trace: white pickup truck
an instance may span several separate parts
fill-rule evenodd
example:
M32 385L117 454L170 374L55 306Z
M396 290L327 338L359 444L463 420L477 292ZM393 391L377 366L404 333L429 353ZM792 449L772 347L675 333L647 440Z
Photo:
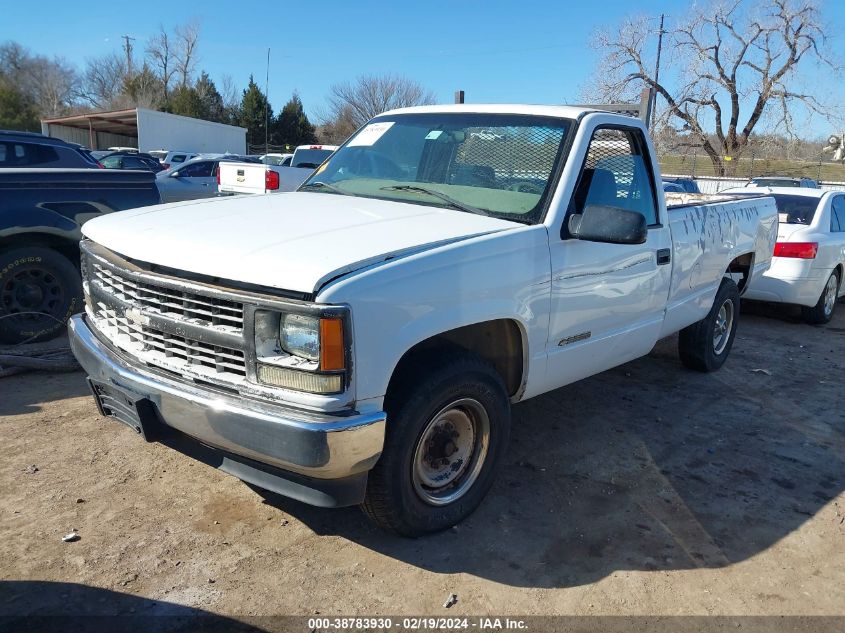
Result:
M732 348L739 312L739 296L769 268L779 224L772 198L699 200L688 196L669 209L660 190L660 174L645 127L633 117L576 107L464 105L411 108L381 114L336 152L298 191L287 195L226 198L127 211L94 219L83 227L82 262L87 310L70 321L71 347L88 374L100 411L130 426L149 440L160 440L258 486L319 506L361 505L380 526L409 536L451 527L473 511L490 488L508 444L511 405L648 354L659 338L679 332L680 357L686 366L705 372L720 368Z
M338 146L328 145L303 145L295 148L289 166L268 164L233 163L222 166L218 172L218 192L222 194L258 194L294 191L298 187L336 150Z

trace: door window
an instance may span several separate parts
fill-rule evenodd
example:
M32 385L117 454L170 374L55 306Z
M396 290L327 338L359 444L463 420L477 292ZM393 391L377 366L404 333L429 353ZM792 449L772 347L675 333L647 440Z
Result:
M201 161L203 162L192 163L178 169L179 173L181 177L196 177L207 178L212 176L212 174L214 163L210 161Z
M613 206L637 212L644 216L649 227L658 224L657 204L654 189L654 178L647 158L646 145L641 131L632 129L603 127L595 130L589 146L587 156L569 207L569 213L586 213L589 206Z
M831 210L831 232L845 232L845 196L841 195L837 195L833 199Z

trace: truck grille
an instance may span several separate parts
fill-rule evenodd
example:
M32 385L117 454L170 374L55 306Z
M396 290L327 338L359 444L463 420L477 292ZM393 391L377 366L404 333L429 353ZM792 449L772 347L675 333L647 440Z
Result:
M246 372L244 355L242 351L199 341L188 337L172 335L149 326L136 323L104 303L98 301L93 307L93 316L99 329L117 346L137 356L146 358L151 363L178 371L189 366L196 372L209 375L228 374L234 377L245 378Z
M83 247L82 260L86 294L86 311L101 334L115 346L146 364L162 368L189 378L196 378L236 386L246 380L247 368L243 342L244 304L235 297L227 297L224 292L202 293L202 288L185 282L185 288L179 288L181 280L173 277L139 273L123 269L117 256L110 254L108 258L96 256Z
M201 296L197 294L142 282L123 275L92 260L90 270L91 279L98 282L114 296L136 307L179 318L200 325L219 327L235 333L243 330L243 304L232 300Z

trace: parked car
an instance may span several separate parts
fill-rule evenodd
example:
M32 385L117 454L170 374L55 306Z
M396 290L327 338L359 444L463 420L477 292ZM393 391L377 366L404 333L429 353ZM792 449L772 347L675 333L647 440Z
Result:
M261 162L266 165L286 167L290 166L293 155L292 153L284 153L274 154L266 154L260 157Z
M672 183L679 186L682 192L697 194L699 194L700 190L697 183L693 178L674 176L663 176L662 179L664 183Z
M158 160L149 154L139 153L130 153L119 151L96 151L90 153L105 169L137 169L149 171L157 173L165 169Z
M819 188L818 182L812 179L803 177L799 178L785 177L779 177L773 176L771 177L760 177L751 179L745 187L789 187L812 188Z
M668 192L673 193L685 193L684 189L681 185L676 183L663 181L662 186L664 193Z
M195 158L199 155L197 152L171 151L167 151L162 158L161 156L162 151L156 150L149 152L154 157L158 158L162 165L166 170L171 169Z
M658 339L679 332L680 360L695 371L716 371L727 359L736 335L740 295L769 267L777 233L777 212L772 198L710 201L667 210L658 167L644 122L629 116L565 106L450 105L385 112L360 130L296 191L282 196L241 196L114 215L87 222L83 245L88 297L87 312L70 320L71 347L90 378L102 412L128 425L149 440L174 438L192 453L253 484L312 504L333 507L360 503L378 525L408 536L445 529L467 517L485 497L504 461L513 404L648 354Z
M79 266L80 227L86 220L114 211L158 204L160 199L152 173L94 169L14 169L0 169L0 343L15 343L48 339L64 331L68 317L83 308Z
M12 131L0 131L0 169L7 168L78 168L95 169L101 167L93 157L79 145L68 143L62 140L35 133Z
M773 188L766 193L774 198L778 208L780 225L771 267L745 296L749 299L787 303L801 306L804 320L809 323L818 324L829 322L834 313L837 300L845 291L845 192L806 188ZM753 188L728 190L734 193L759 193Z
M217 186L218 166L221 162L227 163L231 162L246 163L260 165L257 160L246 156L228 155L207 155L198 157L165 171L158 173L156 181L161 194L162 202L172 202L218 196Z

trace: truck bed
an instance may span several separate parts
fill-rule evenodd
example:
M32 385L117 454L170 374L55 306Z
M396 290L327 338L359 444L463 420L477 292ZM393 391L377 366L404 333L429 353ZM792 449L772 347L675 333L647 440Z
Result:
M673 241L673 261L671 287L663 330L665 336L701 319L711 305L724 269L724 262L749 252L753 253L744 281L738 273L736 280L742 292L769 268L777 236L778 222L777 209L773 198L764 196L753 197L724 194L696 194L666 193L666 199Z
M223 193L258 194L295 191L306 178L312 174L314 170L310 168L295 168L252 163L220 162L218 192ZM267 173L272 171L278 175L278 187L271 189L267 188Z

